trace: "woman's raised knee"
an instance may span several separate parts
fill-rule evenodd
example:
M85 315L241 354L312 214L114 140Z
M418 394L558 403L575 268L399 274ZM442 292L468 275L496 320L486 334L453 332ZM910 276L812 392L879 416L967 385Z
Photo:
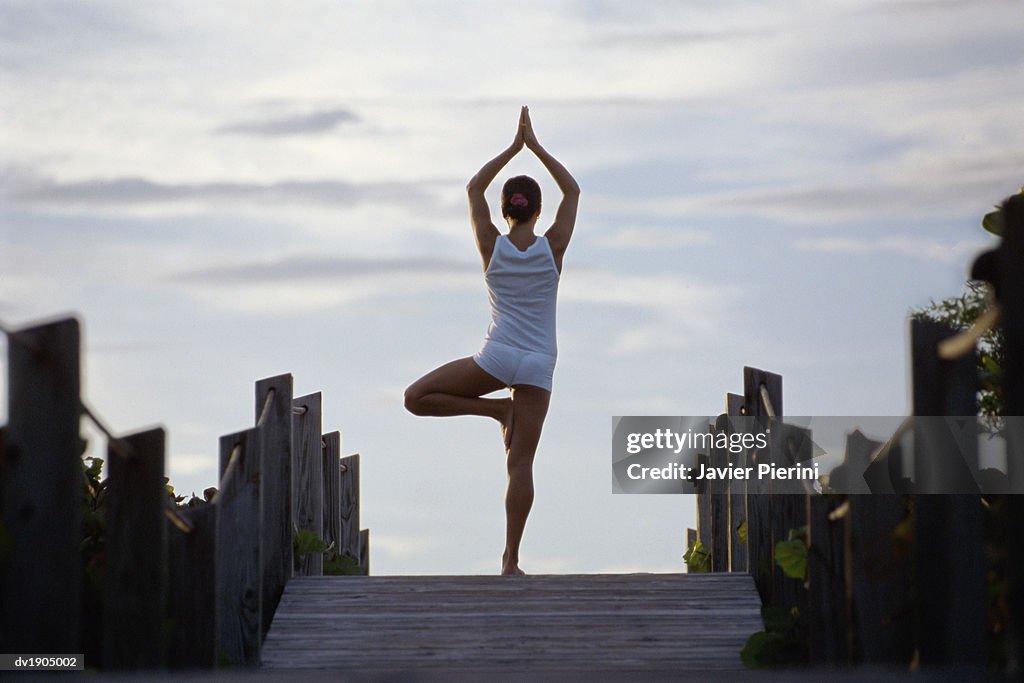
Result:
M414 415L421 416L424 414L424 407L421 400L422 394L415 384L410 386L405 390L404 397L404 405L407 410Z

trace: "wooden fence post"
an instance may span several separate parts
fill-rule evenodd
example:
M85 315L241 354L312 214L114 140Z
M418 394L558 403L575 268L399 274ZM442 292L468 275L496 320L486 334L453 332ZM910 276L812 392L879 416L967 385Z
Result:
M320 392L293 399L292 429L293 447L293 513L297 529L313 532L318 538L323 539L323 496L321 415L323 411ZM296 575L322 575L322 554L312 553L296 559Z
M11 555L0 569L0 602L3 606L0 627L0 651L8 653L80 653L81 511L83 488L82 441L80 437L80 336L78 320L70 317L8 334L8 419L4 466L2 525L6 530Z
M848 616L844 586L844 528L847 520L838 516L837 509L847 500L845 496L810 495L806 497L807 507L809 544L807 561L809 591L807 617L809 660L811 664L843 665L851 662L851 654L847 638L848 626Z
M338 469L340 476L338 556L346 555L358 561L360 557L360 511L359 482L360 460L359 453L339 459Z
M730 570L736 572L749 572L747 544L741 540L739 530L740 525L745 523L747 518L747 480L736 478L729 480L730 502ZM744 396L728 393L726 397L726 416L742 416ZM730 459L733 465L740 468L747 467L746 450L736 453L730 454ZM732 434L732 427L731 422L727 422L727 428Z
M854 613L855 606L860 614L859 627L863 636L866 624L877 623L863 613L872 607L854 603L854 586L865 573L855 574L855 564L868 569L893 560L892 546L880 539L889 539L897 520L888 527L876 529L873 545L867 547L867 561L858 560L854 544L861 546L872 541L870 535L864 534L862 507L873 505L873 500L859 495L830 494L820 496L812 495L807 498L809 535L808 576L810 609L808 615L809 651L811 664L850 665L860 656L855 651ZM831 471L829 481L830 488L844 492L867 493L871 490L862 475L872 455L882 443L865 437L858 429L846 436L844 463ZM892 600L883 603L880 609L891 614ZM881 572L874 579L887 579L887 572ZM908 591L905 585L899 593L905 599ZM869 657L867 661L878 661L877 657ZM902 642L911 640L908 633Z
M693 486L696 492L697 512L697 527L698 539L709 555L713 555L715 540L713 533L711 500L708 480L697 480ZM711 449L706 453L697 453L697 466L709 466L711 461ZM709 423L707 431L711 432L711 427Z
M218 662L258 666L262 632L262 581L260 511L259 429L253 428L238 433L222 436L220 442L221 483L215 500L216 514L216 544L215 551L216 597L215 611L216 655Z
M978 495L934 495L944 486L956 486L950 478L977 468L976 433L971 429L965 438L957 438L932 416L970 416L969 425L976 428L976 361L973 353L955 361L940 361L937 357L937 342L955 332L938 324L922 321L911 321L912 338L915 489L927 493L917 493L915 501L915 527L916 585L918 620L918 644L922 667L935 667L953 664L971 666L983 665L986 657L981 503ZM939 439L925 438L938 432Z
M1024 668L1024 443L1024 196L1016 195L1005 201L1001 207L1003 216L1003 235L998 255L1000 278L1001 325L1004 342L1003 399L1007 438L1007 461L1011 490L1017 494L1008 496L1008 509L1010 548L1010 615L1019 670Z
M285 585L293 570L292 437L292 405L293 379L290 373L259 380L255 385L256 426L260 429L260 485L263 582L262 593L262 633L267 633Z
M362 576L370 576L370 542L369 544L370 534L369 529L364 529L360 531L359 537L360 547L359 564Z
M334 545L331 555L340 556L341 515L341 486L342 476L340 462L340 455L341 443L340 432L336 431L323 435L324 448L322 454L323 498L323 539L328 546Z
M807 495L803 480L780 480L772 482L772 548L778 542L787 539L790 531L798 530L807 525ZM772 432L769 439L769 450L771 462L780 467L807 466L813 464L812 457L813 453L811 431L798 426L785 424L780 419L771 421ZM804 580L786 576L783 570L773 561L774 604L789 610L796 608L802 620L806 620L808 595L803 586Z
M711 564L713 572L730 572L730 545L731 541L730 522L729 479L715 479L708 483L707 489L710 502L712 547ZM731 456L729 449L716 447L710 448L710 465L719 468L726 467ZM728 433L727 416L722 414L716 421L712 430L712 434Z
M192 530L186 534L167 521L168 555L168 577L167 612L171 630L168 640L167 666L173 670L213 668L215 661L215 640L214 619L216 599L215 573L216 507L214 503L182 511L182 516L192 524Z
M903 496L892 494L848 495L849 506L845 521L849 531L849 543L846 560L849 566L850 619L852 628L853 659L869 664L906 667L912 659L913 633L911 594L911 569L909 559L897 548L902 542L897 535L898 526L907 516ZM924 553L931 553L931 548L924 548ZM935 596L944 601L947 596Z
M776 538L777 532L773 527L771 481L755 477L748 485L747 509L748 515L748 570L753 574L763 605L777 605L773 581L774 575L774 542L782 539ZM782 375L744 366L744 415L753 419L750 423L752 429L754 421L766 427L770 416L763 399L767 394L775 416L783 416L782 391ZM747 456L747 466L756 468L759 464L770 462L770 449L752 449Z
M123 457L112 443L107 452L109 472L104 539L105 570L104 574L103 669L153 669L162 667L166 584L166 527L164 510L168 495L163 482L166 434L163 429L158 428L124 437L121 441L132 453L132 457Z

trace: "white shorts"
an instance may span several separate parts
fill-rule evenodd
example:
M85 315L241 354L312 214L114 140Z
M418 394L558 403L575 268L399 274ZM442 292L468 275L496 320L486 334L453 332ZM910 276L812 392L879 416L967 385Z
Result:
M527 385L539 387L551 392L553 373L557 356L527 350L488 340L472 359L486 372L510 387L517 385Z

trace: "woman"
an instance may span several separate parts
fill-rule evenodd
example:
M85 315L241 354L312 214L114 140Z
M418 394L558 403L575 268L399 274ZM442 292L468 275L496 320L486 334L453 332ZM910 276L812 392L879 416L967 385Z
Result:
M405 405L410 412L423 416L477 415L494 418L501 426L506 450L508 481L506 496L506 540L501 569L502 575L523 575L519 567L519 544L534 497L532 465L550 400L551 383L557 352L555 336L555 304L563 257L573 232L580 190L570 173L537 142L527 107L521 109L518 131L511 146L483 166L467 185L471 220L484 269L491 310L491 321L483 347L476 355L449 362L415 381L405 392ZM524 146L533 152L552 175L563 195L551 227L541 237L534 234L541 207L540 188L532 178L521 175L508 180L502 190L501 209L510 231L501 235L493 223L484 192L497 174ZM504 387L510 387L510 398L481 398Z

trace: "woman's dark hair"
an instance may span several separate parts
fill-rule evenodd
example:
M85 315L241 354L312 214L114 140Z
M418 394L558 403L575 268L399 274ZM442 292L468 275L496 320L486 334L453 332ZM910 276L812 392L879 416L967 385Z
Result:
M531 177L524 175L509 178L502 188L501 201L502 216L518 222L531 218L538 212L541 206L541 191L537 182Z

